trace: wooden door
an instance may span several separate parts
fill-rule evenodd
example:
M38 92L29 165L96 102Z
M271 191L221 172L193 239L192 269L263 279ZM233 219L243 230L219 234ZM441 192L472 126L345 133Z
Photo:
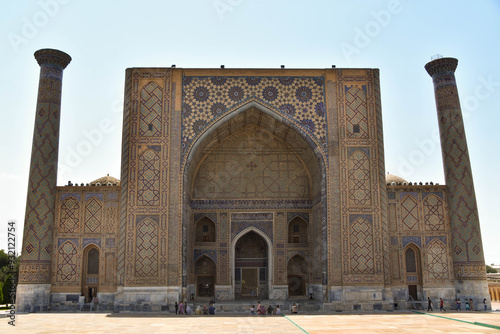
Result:
M258 268L242 268L242 278L241 276L242 282L242 296L245 297L257 297L258 295L258 287L259 281L258 272Z

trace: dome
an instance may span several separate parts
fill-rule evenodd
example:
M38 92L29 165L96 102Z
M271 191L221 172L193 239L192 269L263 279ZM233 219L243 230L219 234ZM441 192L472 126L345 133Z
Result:
M386 175L386 183L390 184L394 183L398 184L399 183L408 183L408 181L398 176L391 174L388 172Z
M102 185L108 185L109 183L112 185L116 185L116 186L120 185L120 180L113 177L108 174L106 175L108 176L101 177L89 183L91 184L95 184L99 183Z

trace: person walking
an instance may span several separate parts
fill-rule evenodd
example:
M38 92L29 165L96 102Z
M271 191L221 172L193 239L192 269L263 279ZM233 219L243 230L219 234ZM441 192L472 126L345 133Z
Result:
M446 309L444 309L444 302L442 298L440 298L440 311L446 311Z
M465 302L465 309L466 311L470 311L470 307L468 299L466 299Z
M457 298L456 303L456 305L457 311L461 311L461 303L460 298Z
M428 310L426 311L433 311L432 305L432 301L431 301L430 297L427 298L428 302Z
M184 306L182 302L182 300L179 304L179 315L183 315L184 313Z
M471 311L474 311L474 302L472 298L470 298L469 304L470 302L470 307Z
M178 310L179 306L177 302L176 301L174 305L175 311L176 316L178 314Z

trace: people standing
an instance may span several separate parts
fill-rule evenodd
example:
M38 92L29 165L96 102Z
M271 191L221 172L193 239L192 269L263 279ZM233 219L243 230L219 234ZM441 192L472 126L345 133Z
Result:
M474 302L472 298L471 297L469 302L470 304L470 310L473 311L474 311Z
M270 304L267 310L267 313L270 315L274 314L273 313L273 308Z
M446 309L444 309L444 302L442 298L440 298L440 311L446 311Z
M461 311L461 303L460 298L457 298L456 303L456 305L457 311Z
M297 314L298 312L298 305L297 307L296 303L293 303L292 307L291 308L291 313L293 314Z
M177 302L176 301L174 305L175 311L176 316L178 314L178 310L179 306Z
M183 315L184 313L184 306L182 302L182 300L179 304L179 315Z
M210 306L208 312L210 315L215 315L215 308L212 303L211 305L210 303Z
M486 299L487 298L483 299L484 309L484 311L487 311L487 304Z
M466 311L470 311L470 307L468 299L466 299L465 302L465 309Z
M255 315L255 308L253 304L250 308L251 315Z
M432 305L432 301L431 301L430 297L427 298L428 302L428 310L426 311L433 311Z
M276 310L276 315L281 315L281 312L280 307L281 306L277 305Z

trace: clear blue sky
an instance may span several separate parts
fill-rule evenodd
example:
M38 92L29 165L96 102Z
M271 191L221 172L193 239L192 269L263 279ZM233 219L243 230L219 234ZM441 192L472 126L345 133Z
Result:
M457 81L463 109L480 216L486 262L500 264L500 225L498 221L499 194L497 188L499 181L500 68L498 58L500 51L500 1L334 1L208 0L186 1L121 1L41 0L3 2L0 6L0 60L3 65L0 83L0 140L0 248L6 249L6 223L9 218L19 222L18 250L21 243L39 70L32 53L41 48L57 48L70 54L73 60L64 72L59 162L67 167L59 175L58 184L89 182L108 173L119 178L123 90L126 67L163 67L175 64L179 67L265 67L278 68L282 63L289 68L366 67L380 69L385 142L386 170L412 181L431 181L444 183L441 153L433 134L438 129L432 82L423 66L436 54L458 58ZM86 137L84 133L97 129L102 120L110 121L112 129L78 162L71 154Z

